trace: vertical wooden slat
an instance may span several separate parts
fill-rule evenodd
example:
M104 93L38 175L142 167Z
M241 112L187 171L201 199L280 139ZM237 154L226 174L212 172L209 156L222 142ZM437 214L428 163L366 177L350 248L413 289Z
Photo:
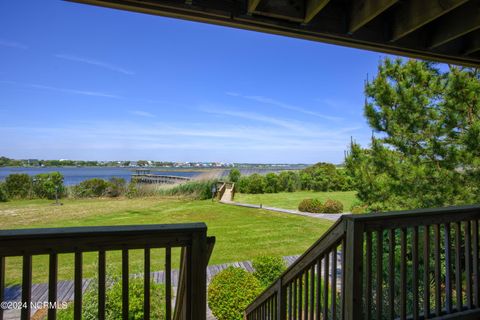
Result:
M331 315L333 320L336 320L337 304L336 300L337 292L337 283L336 285L337 279L337 248L336 245L333 249L332 254L332 266L331 271L332 275L331 288Z
M170 320L171 318L171 309L172 305L171 296L172 287L171 282L171 249L172 248L168 247L165 250L165 288L166 292L165 297L166 295L166 320Z
M21 310L21 319L24 320L30 319L31 307L31 298L32 276L32 256L28 255L23 255L22 282L22 305L24 306Z
M122 252L122 316L123 320L128 320L129 308L129 260L128 249L123 249Z
M316 315L315 319L320 319L321 315L321 289L322 285L321 278L321 259L320 257L317 261L317 280L316 299Z
M445 265L446 273L445 277L446 281L445 280L446 292L446 312L451 314L452 310L452 297L451 274L451 239L450 224L446 222L445 227L444 247L445 251Z
M329 254L327 253L324 258L324 275L323 280L324 278L323 285L323 318L324 320L328 319L328 306L329 298L328 300L329 288Z
M430 269L430 229L427 224L424 228L423 251L423 262L424 266L423 283L423 305L424 319L428 319L430 315L430 279L429 275Z
M419 292L418 283L419 283L418 278L418 270L419 266L418 257L418 226L413 227L412 243L412 274L413 272L412 278L413 286L412 284L413 296L413 319L419 319L419 303L418 290Z
M472 255L473 263L473 300L474 306L478 308L480 306L479 295L479 266L478 259L479 261L478 233L478 222L479 221L475 220L472 223L473 231L472 229L473 237L472 241L473 243L473 257Z
M298 318L297 311L297 279L296 277L293 281L293 319L297 319Z
M302 296L303 290L303 274L300 274L299 278L298 276L298 315L297 313L298 318L301 318L302 316L302 307L303 301Z
M5 283L5 257L1 256L0 259L0 303L4 301ZM3 319L3 308L0 307L0 319Z
M471 282L472 284L471 263L471 225L470 221L466 221L465 224L465 269L466 277L465 275L466 281L466 301L468 309L472 309L473 305L472 300L472 289Z
M393 320L395 317L395 305L394 301L395 293L395 240L395 229L389 229L389 240L388 273L388 278L389 286L388 284L389 291L388 295L389 303L389 318Z
M83 287L82 279L83 273L82 269L83 265L83 256L82 252L75 252L74 265L75 265L74 270L74 320L81 320L82 310L82 285Z
M345 262L346 262L345 258L346 254L345 253L346 247L346 243L345 238L343 238L341 243L342 249L342 253L341 251L342 256L341 269L342 274L341 287L341 305L340 303L341 310L340 319L344 319L345 314L344 310L345 306Z
M104 250L100 250L98 257L98 320L105 320L105 303L106 281L106 259Z
M143 316L145 320L149 320L150 318L150 286L151 278L150 269L151 259L150 255L151 253L150 248L145 248L144 251L144 304L143 308L144 312Z
M303 309L304 313L303 315L303 319L308 319L309 299L309 269L305 269L304 273L305 277L304 297L304 305Z
M293 319L293 295L292 293L293 289L293 285L291 281L288 287L288 319L291 320Z
M310 310L309 308L310 314L309 319L312 320L314 319L315 303L315 264L311 266L310 271L310 278L311 282L310 287L310 304L309 302Z
M376 255L376 319L381 319L383 313L382 308L383 295L382 291L383 285L383 231L381 230L377 232Z
M400 234L400 240L401 248L400 259L401 263L400 264L400 319L405 320L407 315L406 312L407 285L406 287L407 282L406 271L406 245L407 247L406 240L406 229L402 227Z
M372 233L368 231L366 232L365 261L365 299L365 313L367 319L371 319L371 311L372 305L371 307L372 297Z
M49 254L49 270L48 293L48 301L52 306L56 303L57 299L57 287L58 261L58 257L56 253ZM56 320L56 308L48 308L48 320Z
M442 307L441 302L441 271L440 240L440 227L437 223L434 226L434 246L435 266L434 271L435 275L435 314L437 317L441 315L441 311Z
M287 292L288 288L283 286L281 276L277 281L276 285L277 287L277 292L275 304L275 310L276 318L274 318L280 320L284 320L286 319L287 309Z
M461 279L462 275L461 266L461 228L460 222L456 222L454 225L455 227L455 277L456 299L456 308L457 312L461 311L463 303L462 299L462 288Z

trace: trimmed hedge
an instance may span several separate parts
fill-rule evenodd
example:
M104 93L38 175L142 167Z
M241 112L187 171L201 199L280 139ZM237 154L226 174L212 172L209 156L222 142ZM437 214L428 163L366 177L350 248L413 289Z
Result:
M324 213L339 213L343 212L343 204L339 201L337 200L327 199L323 206Z
M244 269L232 267L229 267L214 276L208 288L208 304L214 316L219 320L243 320L245 308L260 294L262 287L258 279Z
M298 207L298 210L302 212L318 213L322 213L324 209L324 207L320 200L316 199L305 199L300 202L300 203Z
M284 261L281 257L271 256L261 256L253 259L252 265L255 270L253 274L260 282L264 287L268 286L272 283L286 270L286 266Z

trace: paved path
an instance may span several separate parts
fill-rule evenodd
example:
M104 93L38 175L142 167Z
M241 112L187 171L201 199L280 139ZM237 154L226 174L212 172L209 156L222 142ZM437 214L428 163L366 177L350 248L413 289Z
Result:
M348 213L333 214L327 213L316 213L302 212L295 210L286 209L266 206L242 203L230 201L223 201L223 196L220 202L225 204L239 206L266 210L271 211L284 213L297 215L306 216L314 218L325 219L333 221L337 221L341 216Z

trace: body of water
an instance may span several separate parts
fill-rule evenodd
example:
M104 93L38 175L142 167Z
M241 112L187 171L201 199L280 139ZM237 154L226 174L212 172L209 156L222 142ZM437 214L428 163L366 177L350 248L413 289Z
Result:
M133 173L135 173L135 168L124 168L102 167L38 167L33 168L11 167L2 167L0 170L0 181L5 179L9 174L20 173L25 173L33 176L37 174L57 171L63 174L64 178L64 185L74 185L91 178L99 178L108 180L113 177L123 178L128 182L129 182ZM193 177L201 173L197 171L178 171L174 170L170 171L163 171L151 169L151 174L179 176L188 177Z

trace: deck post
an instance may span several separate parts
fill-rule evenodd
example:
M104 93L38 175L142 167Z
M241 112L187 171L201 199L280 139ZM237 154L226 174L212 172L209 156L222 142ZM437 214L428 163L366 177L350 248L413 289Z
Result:
M192 243L190 247L190 254L188 254L187 281L191 283L187 287L188 304L187 309L187 319L206 320L206 303L207 305L206 297L207 289L206 285L207 281L206 269L207 263L207 254L208 256L207 246L206 227L204 230L193 233L192 238Z
M362 289L363 263L363 237L364 229L363 224L350 218L347 222L345 262L346 261L345 270L346 268L345 283L345 320L351 320L363 318L362 301Z

